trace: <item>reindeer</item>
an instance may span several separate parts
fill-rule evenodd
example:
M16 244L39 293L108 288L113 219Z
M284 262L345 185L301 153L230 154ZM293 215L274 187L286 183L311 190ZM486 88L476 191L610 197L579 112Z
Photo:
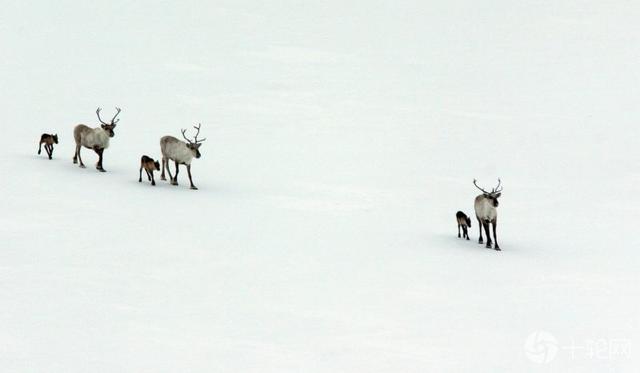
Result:
M50 134L42 134L40 140L39 145L39 149L37 154L40 155L41 153L42 145L44 142L45 146L45 151L47 152L49 160L53 159L52 158L53 150L53 144L58 144L58 138L57 134L52 135Z
M465 214L461 211L456 212L456 218L458 226L458 238L461 238L460 229L462 226L463 233L462 238L466 238L466 240L469 240L468 231L468 226L470 229L471 225L471 219Z
M479 225L479 231L480 235L479 240L479 244L483 244L482 229L484 228L487 238L486 248L491 248L492 242L489 230L489 224L492 224L493 228L493 235L495 242L494 249L499 251L501 250L498 244L496 235L497 215L497 208L499 204L498 199L501 195L502 190L500 187L501 182L498 178L498 185L489 192L486 191L478 186L474 178L474 185L484 193L477 196L474 204L475 212Z
M119 121L120 120L115 118L118 116L122 109L116 107L117 112L108 124L101 119L100 114L101 108L97 108L96 113L98 118L101 123L101 126L96 128L91 128L83 124L77 125L74 130L74 137L76 144L76 150L73 159L73 163L77 164L79 159L81 169L85 167L80 155L80 151L82 146L95 151L98 154L99 158L95 168L101 172L106 172L102 166L103 156L103 152L109 145L109 138L115 137L114 129Z
M193 184L191 172L191 162L193 158L200 158L201 154L198 149L207 138L198 140L201 124L197 124L199 125L194 127L197 131L193 141L192 141L185 136L186 129L182 129L181 131L184 138L188 143L186 143L172 136L165 136L161 138L160 143L162 155L162 165L161 180L166 180L165 175L165 166L171 180L171 185L178 185L177 181L180 164L186 165L190 183L191 184L190 188L195 190L199 189ZM172 176L169 167L169 160L173 160L175 163L175 177Z
M151 181L151 185L154 186L156 185L153 173L154 170L160 171L160 165L158 161L154 161L151 157L144 155L141 158L140 169L139 182L142 182L142 172L143 168L146 171L149 181Z

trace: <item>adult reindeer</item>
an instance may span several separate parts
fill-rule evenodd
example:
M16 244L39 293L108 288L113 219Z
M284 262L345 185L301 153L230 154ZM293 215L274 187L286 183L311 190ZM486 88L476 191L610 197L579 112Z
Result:
M181 130L183 136L187 143L172 136L165 136L161 138L160 142L162 157L162 163L161 180L166 180L165 173L165 166L171 180L171 185L178 185L177 181L180 164L186 165L191 189L197 190L198 188L193 184L191 172L191 162L193 158L200 158L201 156L199 149L201 145L207 138L198 140L201 124L194 127L197 131L192 142L185 134L186 129ZM172 176L169 167L169 160L175 161L175 177Z
M98 154L99 159L96 165L96 169L102 172L106 172L102 166L103 156L104 151L109 145L109 139L115 136L114 129L119 119L115 120L121 111L121 109L116 107L117 112L108 124L101 119L100 114L101 108L97 108L96 113L101 124L101 126L96 128L91 128L83 124L77 125L74 130L74 137L76 144L76 150L73 159L73 163L77 164L79 159L81 169L85 167L80 155L81 146L94 150Z
M489 224L492 224L493 228L493 235L495 243L494 249L499 251L501 250L498 243L496 234L497 216L497 208L499 204L498 199L501 195L502 190L500 187L501 182L498 178L498 185L489 192L486 191L477 185L475 178L473 184L484 193L483 194L476 196L474 206L476 215L479 225L479 234L480 232L479 243L483 244L482 229L484 228L487 238L486 248L491 248L492 242L489 230Z

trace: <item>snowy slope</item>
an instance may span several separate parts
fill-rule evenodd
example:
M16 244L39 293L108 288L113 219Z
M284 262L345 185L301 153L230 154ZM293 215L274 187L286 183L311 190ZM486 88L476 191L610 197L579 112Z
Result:
M0 15L2 128L0 204L0 372L417 372L446 371L635 372L640 364L639 239L635 232L640 216L636 184L640 181L637 116L640 6L631 2L467 1L416 2L313 2L187 1L178 3L113 1L6 2ZM155 188L137 181L139 156L159 157L159 138L202 121L202 158L193 161L194 182L201 190L191 191L183 168L178 188L161 181ZM497 231L502 253L478 246L475 220L469 242L456 238L455 211L473 213L474 177L490 188L498 176L504 181ZM124 109L104 161L107 174L94 170L95 155L83 149L86 170L73 165L73 127L78 123L96 125L95 110L100 105L107 117L117 105ZM58 132L61 141L51 161L35 154L41 132Z

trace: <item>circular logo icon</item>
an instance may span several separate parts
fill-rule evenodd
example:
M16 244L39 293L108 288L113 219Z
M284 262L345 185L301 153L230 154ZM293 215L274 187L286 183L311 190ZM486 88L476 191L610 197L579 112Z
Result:
M525 342L524 348L526 356L533 362L540 364L546 364L552 361L555 357L559 349L558 342L556 338L551 333L544 331L535 331L529 335Z

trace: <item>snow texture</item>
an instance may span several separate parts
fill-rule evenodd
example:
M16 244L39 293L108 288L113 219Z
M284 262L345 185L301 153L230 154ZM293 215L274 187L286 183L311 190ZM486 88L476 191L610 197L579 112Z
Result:
M635 231L640 220L638 126L640 39L640 4L628 1L215 1L3 1L0 16L0 96L2 100L0 213L0 372L637 372L640 365L639 236ZM178 187L158 179L156 187L137 182L140 156L160 157L159 139L201 122L205 141L191 167L198 191L190 190L185 167L180 170ZM504 187L498 210L498 237L502 253L477 244L478 222L472 219L471 242L457 238L456 210L473 215L474 178L490 189L500 176ZM78 122L97 127L96 107L109 119L117 105L123 109L100 174L94 166L98 156L83 148L84 170L73 164L73 128ZM38 139L44 131L60 135L52 160L36 155Z

